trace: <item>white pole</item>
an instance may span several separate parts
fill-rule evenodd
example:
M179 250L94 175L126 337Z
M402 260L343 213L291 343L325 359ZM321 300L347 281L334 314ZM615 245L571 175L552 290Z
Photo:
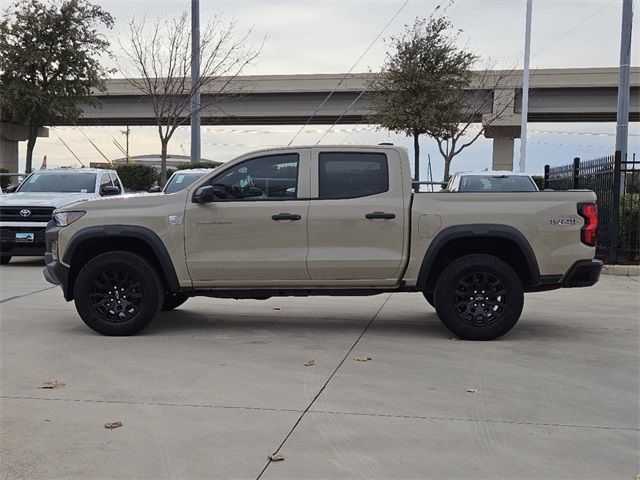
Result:
M532 0L527 0L526 16L525 39L524 65L523 72L522 98L521 121L521 136L520 153L519 172L525 172L526 168L527 127L529 95L529 78L530 58L531 36L532 6Z
M628 147L628 129L630 101L630 66L631 56L632 34L633 0L623 0L621 41L620 52L617 119L616 140L616 150L621 151L622 161L625 161Z
M195 163L200 162L201 154L201 117L200 112L201 94L198 86L200 75L200 30L199 7L199 0L192 0L191 5L192 40L191 63L191 86L192 90L191 107L192 111L191 116L191 163Z

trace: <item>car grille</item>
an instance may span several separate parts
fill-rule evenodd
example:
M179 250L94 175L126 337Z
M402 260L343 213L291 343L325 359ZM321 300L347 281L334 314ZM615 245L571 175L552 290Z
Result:
M7 222L48 222L52 219L52 215L54 208L50 207L31 207L26 206L22 207L0 207L0 221ZM25 214L28 210L29 214Z

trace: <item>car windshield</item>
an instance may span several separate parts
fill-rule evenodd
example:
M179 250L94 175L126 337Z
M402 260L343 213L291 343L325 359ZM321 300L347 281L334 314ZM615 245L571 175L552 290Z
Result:
M186 173L176 172L170 179L166 185L164 189L164 193L174 193L179 191L187 187L200 178L207 174L209 172L202 172Z
M459 191L464 192L526 192L537 191L537 188L533 181L527 176L491 175L467 175L461 177Z
M36 172L27 177L17 191L20 192L55 192L78 193L95 193L96 173L63 172L47 173Z

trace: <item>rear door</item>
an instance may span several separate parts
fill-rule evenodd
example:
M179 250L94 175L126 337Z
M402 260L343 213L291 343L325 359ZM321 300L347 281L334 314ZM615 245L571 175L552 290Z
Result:
M307 259L307 267L312 280L345 280L347 284L385 285L395 283L402 264L405 226L405 211L410 207L405 204L400 157L396 150L374 149L359 149L313 148L311 168L312 178L312 195L309 208L309 251Z

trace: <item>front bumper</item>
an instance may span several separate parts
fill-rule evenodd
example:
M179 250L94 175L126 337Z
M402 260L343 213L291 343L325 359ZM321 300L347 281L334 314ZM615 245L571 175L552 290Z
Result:
M0 253L4 256L42 256L45 252L45 229L41 227L5 226L0 227ZM35 236L32 242L20 242L16 241L16 233L31 233Z
M56 285L60 285L63 291L64 298L69 301L73 298L68 290L69 269L58 260L54 259L52 251L53 241L57 242L59 233L61 227L55 226L54 222L50 222L47 227L45 235L46 239L46 251L44 255L46 267L43 272L45 279L50 283Z
M574 263L564 276L562 278L560 282L564 288L583 287L588 287L593 285L598 282L603 265L602 261L595 259L588 260L580 260Z

